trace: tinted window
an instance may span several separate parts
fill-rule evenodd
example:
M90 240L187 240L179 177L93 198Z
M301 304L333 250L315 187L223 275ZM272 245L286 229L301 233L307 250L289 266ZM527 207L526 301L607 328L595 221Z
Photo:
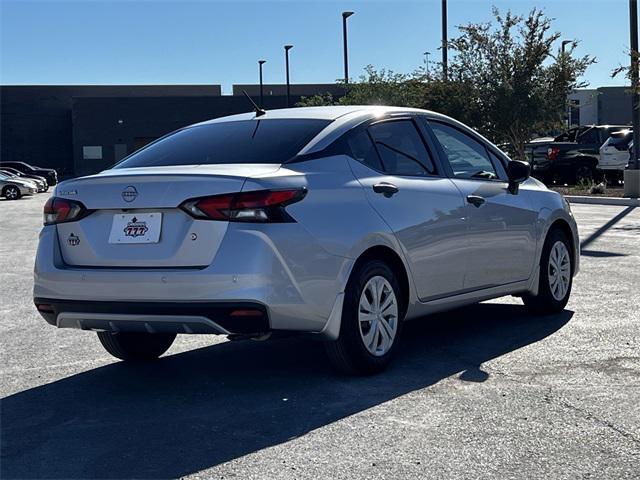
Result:
M593 128L590 128L578 136L576 141L580 144L595 144L599 143L599 138L597 129Z
M116 165L115 168L126 168L154 166L247 163L282 163L293 157L317 134L331 122L326 120L299 119L295 120L287 119L259 120L253 120L216 123L187 128L174 133L142 149Z
M364 129L354 134L348 136L347 141L350 151L352 157L357 160L375 170L383 170L380 160L370 136Z
M418 130L412 120L400 120L380 123L372 125L369 130L383 163L385 171L393 175L422 176L436 173L434 165Z
M430 121L429 124L442 147L452 168L455 177L464 178L494 179L498 178L494 167L483 144L457 129L448 125L437 122Z
M620 131L612 133L608 141L609 142L609 146L617 148L619 150L626 150L631 142L633 135L632 131L628 130Z

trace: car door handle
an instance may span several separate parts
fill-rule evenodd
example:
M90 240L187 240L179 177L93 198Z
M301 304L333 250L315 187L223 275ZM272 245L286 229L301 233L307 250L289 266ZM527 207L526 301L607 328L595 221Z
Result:
M477 207L479 208L482 204L484 204L486 200L483 197L474 195L468 195L466 198L468 203L472 204Z
M393 184L385 182L381 182L373 186L373 191L376 193L382 193L385 197L389 198L390 197L399 191L398 187Z

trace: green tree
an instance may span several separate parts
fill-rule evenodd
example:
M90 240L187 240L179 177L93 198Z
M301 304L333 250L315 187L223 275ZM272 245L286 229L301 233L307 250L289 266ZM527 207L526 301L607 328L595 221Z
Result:
M436 65L427 72L424 68L405 74L368 66L358 82L342 84L346 94L337 100L329 96L315 96L301 100L300 105L354 104L375 104L425 108L449 115L475 128L496 143L510 143L516 158L524 158L524 146L534 133L548 131L562 127L567 105L567 96L574 89L586 85L579 80L594 59L588 56L576 58L572 55L578 42L572 42L564 54L553 48L561 36L551 31L551 20L536 8L526 16L513 15L509 10L504 16L494 7L493 11L494 21L486 23L471 23L458 27L460 34L449 42L451 52L447 80L442 79L441 66Z
M503 17L495 7L493 11L495 23L471 24L459 27L460 36L451 40L450 45L454 53L449 69L450 81L466 85L471 105L470 112L474 121L470 123L495 142L509 142L517 157L524 158L524 146L534 132L546 131L562 126L567 106L567 96L573 89L585 86L579 79L594 60L588 56L574 58L572 54L578 42L573 41L566 53L554 52L554 44L560 37L560 33L551 33L551 20L535 8L525 18L508 12Z

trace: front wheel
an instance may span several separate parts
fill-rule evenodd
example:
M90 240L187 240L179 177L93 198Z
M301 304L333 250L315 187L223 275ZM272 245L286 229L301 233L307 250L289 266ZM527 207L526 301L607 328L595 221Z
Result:
M549 233L544 245L540 263L538 294L534 296L529 294L523 296L524 305L536 314L550 314L557 313L563 310L567 303L571 292L572 284L572 274L573 270L570 244L568 238L561 230L555 229Z
M4 188L3 195L4 197L9 200L16 200L18 199L22 196L18 187L12 186L11 185Z
M332 364L339 371L349 374L372 374L382 371L391 361L397 350L402 329L402 323L404 312L399 284L392 270L383 261L371 260L360 266L352 275L347 285L343 307L340 334L337 340L325 343L325 349Z
M110 332L98 332L98 337L101 343L108 353L117 358L127 361L145 361L154 360L166 352L176 338L176 334L125 332L114 333Z

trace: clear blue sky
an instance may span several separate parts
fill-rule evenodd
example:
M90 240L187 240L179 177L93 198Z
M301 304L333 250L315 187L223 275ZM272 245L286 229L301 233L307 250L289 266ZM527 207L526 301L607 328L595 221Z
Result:
M368 63L400 72L410 72L421 64L424 50L432 51L432 59L439 58L440 28L440 0L402 1L239 1L58 1L0 0L0 84L222 84L224 93L229 93L233 83L257 83L257 59L265 58L265 83L284 83L283 45L291 42L291 83L333 82L342 75L341 10L352 10L356 12L349 20L350 75L357 77ZM627 64L629 43L628 0L449 0L449 35L454 36L458 24L490 20L492 5L524 14L536 5L555 19L554 28L566 38L582 40L575 53L594 55L599 62L587 71L586 79L593 87L624 84L622 78L610 79L610 71L621 63Z

